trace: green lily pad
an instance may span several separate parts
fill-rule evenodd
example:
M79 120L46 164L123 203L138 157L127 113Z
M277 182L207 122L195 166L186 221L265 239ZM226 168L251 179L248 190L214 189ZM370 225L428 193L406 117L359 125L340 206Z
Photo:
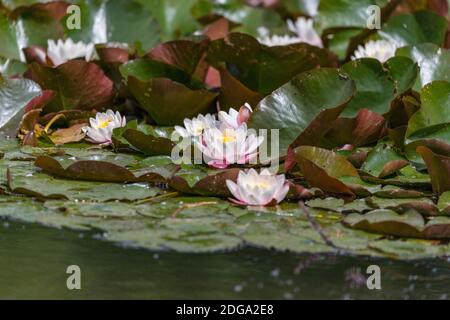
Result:
M372 175L376 177L382 178L390 175L396 172L409 164L409 162L394 149L392 145L382 141L380 141L377 145L368 155L366 160L361 168L361 170Z
M302 73L261 101L254 111L248 123L250 128L259 129L279 129L279 148L280 156L286 155L289 145L317 145L321 143L321 138L328 130L330 125L339 115L355 93L355 83L345 75L336 70L323 68L309 72Z
M450 218L444 217L435 218L427 222L424 219L420 214L414 211L409 211L403 214L399 214L391 210L380 209L372 211L363 215L359 214L349 214L343 221L344 225L352 228L365 230L373 232L404 237L436 239L444 239L450 237Z
M160 39L160 30L157 21L151 14L147 7L134 0L97 1L89 0L77 0L73 2L80 7L81 18L81 29L70 29L66 27L66 32L72 39L89 43L104 43L110 42L134 44L139 41L143 49L147 50L154 46Z
M340 181L339 178L348 176L355 177L359 177L358 173L351 163L347 161L344 157L338 155L328 150L315 147L303 146L295 149L295 158L300 167L302 172L310 186L319 188L324 191L332 193L343 194L351 198L354 197L354 193L350 190L348 186Z
M431 43L425 43L412 46L404 47L397 50L396 55L399 56L405 56L415 61L420 66L419 77L414 86L414 90L418 91L426 85L436 80L441 80L450 81L450 75L446 71L450 64L450 51Z
M411 14L403 14L392 17L382 28L379 33L382 38L394 43L397 47L410 46L422 43L433 43L439 46L441 46L444 42L448 24L445 18L431 11L418 11Z
M16 79L4 80L0 75L0 134L14 136L18 130L19 124L24 112L24 109L31 100L41 94L41 89L38 84L30 80L24 79Z
M236 78L251 90L263 94L268 94L290 80L299 73L310 70L319 65L326 67L335 65L334 61L328 53L321 53L323 49L319 49L305 44L277 47L267 47L262 45L254 38L249 35L237 33L231 33L224 39L215 40L210 43L207 60L215 66L219 68L222 63L226 65L229 72Z

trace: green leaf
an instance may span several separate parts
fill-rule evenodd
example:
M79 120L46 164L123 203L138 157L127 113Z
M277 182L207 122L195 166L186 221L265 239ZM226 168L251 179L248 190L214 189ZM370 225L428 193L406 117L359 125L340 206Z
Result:
M268 94L290 80L299 73L315 68L319 65L326 67L331 67L335 66L335 58L326 50L304 44L300 44L288 46L270 47L263 46L254 38L249 35L238 33L231 33L224 39L219 39L211 42L208 53L208 60L217 67L225 64L229 72L236 78L251 90L264 94Z
M327 192L339 194L343 194L349 197L353 197L354 195L352 191L343 183L338 179L342 177L359 177L359 174L352 164L343 157L331 151L315 147L302 146L295 149L295 158L302 172L310 186L319 188Z
M317 145L321 143L321 138L329 128L330 124L339 116L346 104L355 93L355 83L344 74L340 73L336 70L324 68L301 74L293 79L288 83L275 91L259 103L255 109L249 121L249 127L256 129L279 129L279 148L280 156L285 155L289 146L293 143L295 147L301 144Z
M448 24L445 18L431 11L420 11L410 14L403 14L392 17L382 28L379 32L381 37L393 43L398 47L417 45L423 43L433 43L439 46L443 45Z
M385 6L388 2L387 0L375 0L377 1L369 0L321 0L319 5L317 17L317 24L320 30L335 27L358 27L365 28L370 14L367 10L368 7L372 5L377 5L381 7Z
M375 148L372 149L362 167L361 166L361 170L366 172L376 177L382 178L390 175L396 172L402 168L409 164L409 162L395 150L391 144L381 141L380 141Z
M217 96L217 94L204 89L200 90L193 90L180 83L171 80L166 78L159 78L143 81L133 77L128 77L128 88L139 103L141 108L147 112L158 125L169 126L182 124L185 118L191 118L196 116L200 113L209 113L213 103Z
M396 55L408 57L415 61L419 65L420 69L419 77L416 82L414 88L416 91L420 91L424 86L436 80L441 80L450 81L450 75L447 71L450 66L450 50L444 49L432 43L425 43L413 46L401 48L397 50Z
M424 219L419 213L413 211L409 211L403 214L399 214L391 210L385 210L381 209L372 211L363 215L359 214L351 214L343 220L344 224L352 228L365 230L373 232L404 237L438 239L445 239L450 237L450 218L446 217L439 217L427 222Z
M37 83L27 79L14 79L6 80L0 79L0 133L13 136L17 133L18 127L26 106L31 100L41 94L41 89Z
M173 0L166 0L162 1L158 0L137 0L136 2L140 3L146 10L142 10L143 14L148 10L151 14L158 22L162 32L162 37L164 41L192 33L197 30L199 25L190 12L197 0L187 0L183 1ZM123 1L128 2L128 0ZM148 13L146 13L147 17Z
M87 0L79 0L74 3L80 7L81 17L81 28L70 30L66 28L66 32L72 39L89 43L100 43L115 42L132 44L139 42L145 51L151 48L160 40L160 30L157 22L147 7L134 0L119 0L109 1Z

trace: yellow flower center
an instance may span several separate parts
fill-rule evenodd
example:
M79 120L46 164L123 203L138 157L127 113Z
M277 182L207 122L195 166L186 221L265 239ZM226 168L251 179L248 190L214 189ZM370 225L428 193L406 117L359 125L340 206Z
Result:
M103 121L98 124L98 128L106 128L111 121L108 119L107 119Z
M227 131L222 135L221 139L223 143L228 143L236 141L236 133L233 131Z
M256 182L251 184L251 187L256 188L254 187L259 187L261 189L268 189L269 185L266 181L258 181Z

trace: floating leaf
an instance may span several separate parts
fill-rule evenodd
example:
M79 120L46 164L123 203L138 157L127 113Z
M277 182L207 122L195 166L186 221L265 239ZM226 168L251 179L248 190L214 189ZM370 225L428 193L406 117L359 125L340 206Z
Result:
M388 176L396 172L409 164L409 162L394 149L391 144L385 143L387 142L380 141L376 147L368 154L366 161L360 169L374 176L381 178Z
M145 50L149 49L155 45L160 39L160 31L157 22L146 7L137 1L132 0L97 1L87 0L78 0L73 3L79 6L81 15L80 19L81 23L81 28L69 28L70 24L65 23L66 32L72 39L89 43L105 43L109 42L124 43L134 43L139 42Z
M191 177L190 179L194 178L196 183L189 183L186 177L177 174L169 181L169 185L174 189L181 192L188 194L200 195L205 196L210 196L227 197L231 195L226 184L226 180L230 180L236 182L240 169L226 169L228 170L219 171L215 173L208 175L202 175L202 177Z
M367 231L404 237L438 239L445 239L450 237L450 218L444 217L435 218L426 223L424 219L419 213L413 211L409 211L403 214L399 214L391 210L375 210L363 215L359 214L349 214L343 221L344 225L357 229L367 230Z
M428 169L429 175L430 175L433 187L433 191L439 195L445 192L450 190L450 157L443 156L432 152L429 148L421 146L416 150L424 159Z
M315 147L303 146L294 150L295 154L295 158L305 178L312 187L316 187L330 193L343 194L348 197L352 198L354 195L352 191L345 184L338 180L341 177L350 176L355 177L359 177L357 170L343 157L336 154L331 151Z
M431 11L418 11L411 14L403 14L392 17L382 28L379 32L380 36L393 43L398 47L414 45L430 42L440 46L444 43L445 36L447 29L448 23L445 18Z
M279 129L279 148L280 156L285 155L289 146L310 145L321 145L321 139L329 129L329 127L342 111L355 92L355 83L346 76L333 69L323 68L299 75L264 99L259 104L255 109L249 121L249 127L256 129Z
M48 156L40 156L36 158L35 165L44 171L59 177L70 179L78 180L121 183L124 182L164 182L166 178L161 176L158 172L148 172L138 177L134 175L131 171L123 167L110 162L89 160L78 161L65 168L56 160Z
M15 135L18 129L21 118L27 105L30 101L41 93L41 88L33 81L25 79L17 79L3 80L0 76L0 133L7 134L13 136Z
M56 93L56 97L46 108L47 112L73 109L86 110L90 110L95 109L99 111L111 106L114 95L113 83L96 64L87 62L83 60L72 60L55 68L43 66L33 63L30 67L29 77L36 82L45 90L52 90Z
M325 66L336 66L329 58L325 58L325 61L321 61L318 48L303 44L279 47L266 47L262 45L254 38L245 34L235 33L231 33L225 39L221 39L211 42L208 54L208 60L214 65L218 67L222 64L225 63L230 74L241 82L251 90L263 94L268 94L290 80L299 73L313 69L320 65Z
M182 124L185 118L191 118L196 116L200 113L207 113L211 108L213 102L216 98L217 94L208 91L204 89L200 90L192 90L180 83L175 82L169 79L157 78L146 81L142 81L133 77L128 77L128 87L133 95L138 101L140 105L152 118L159 125L167 126Z
M441 80L450 81L450 74L446 71L450 66L450 50L444 49L432 43L426 43L398 49L396 54L399 56L403 56L408 57L416 62L420 66L419 77L413 88L418 91L426 85L436 80Z

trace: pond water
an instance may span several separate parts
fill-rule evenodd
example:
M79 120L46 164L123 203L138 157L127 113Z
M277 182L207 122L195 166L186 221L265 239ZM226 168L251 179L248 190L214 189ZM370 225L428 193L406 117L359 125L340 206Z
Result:
M96 239L95 234L45 228L39 225L0 221L0 298L5 299L216 299L448 299L450 295L450 260L444 259L413 261L403 261L331 255L302 255L247 248L238 251L216 254L182 254L170 252L152 252L122 247ZM66 287L66 268L70 265L79 265L82 272L82 290L69 291ZM367 290L365 268L375 263L381 267L381 290Z

